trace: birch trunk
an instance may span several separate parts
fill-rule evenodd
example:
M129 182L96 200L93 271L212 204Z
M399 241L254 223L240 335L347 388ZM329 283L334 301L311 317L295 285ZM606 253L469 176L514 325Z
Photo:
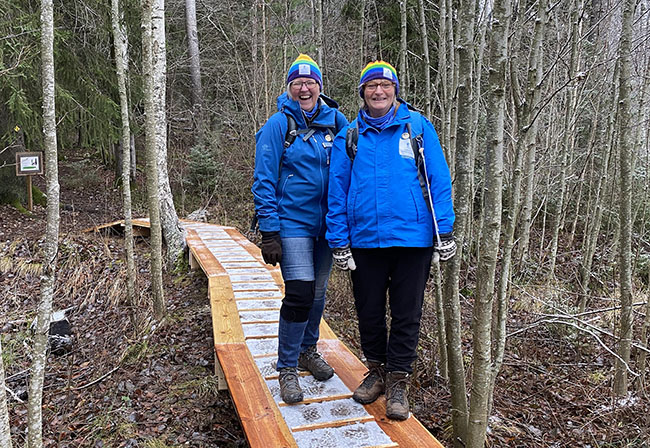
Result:
M632 293L632 274L631 251L632 226L631 211L632 183L632 162L635 139L634 130L632 126L631 99L632 84L630 78L632 74L631 41L633 37L633 22L636 0L626 0L623 4L623 14L621 34L619 48L619 95L618 99L619 111L619 139L618 137L620 172L620 242L619 247L620 273L620 294L621 308L619 332L618 336L619 344L617 353L619 357L616 361L614 378L613 391L616 396L623 397L627 394L628 384L627 367L623 362L629 363L630 356L633 320Z
M540 106L542 75L543 39L547 21L547 14L548 0L540 0L538 5L537 16L535 23L533 39L528 60L528 73L524 103L518 105L522 112L517 114L520 119L519 128L522 134L518 144L524 145L526 155L524 164L525 182L524 191L525 189L524 202L522 208L521 231L520 240L518 248L520 261L526 260L528 253L533 202L536 150L537 124L535 117L536 109Z
M154 314L159 320L165 315L166 311L162 280L162 238L160 218L160 197L158 183L157 152L156 123L156 115L154 107L153 46L152 24L153 0L142 0L142 33L144 88L145 130L145 144L147 180L147 199L150 221L151 259L151 291Z
M432 118L432 104L431 106L432 98L431 92L430 59L430 55L428 43L428 34L426 22L426 18L424 0L419 0L420 24L420 29L422 41L424 66L425 82L425 112L426 116L430 121Z
M123 207L125 222L125 241L124 239L126 257L127 301L131 308L130 313L134 331L137 331L137 305L135 293L135 285L136 273L134 257L134 251L131 202L130 175L130 141L129 104L127 92L127 76L126 71L128 56L128 41L123 25L123 16L119 6L119 0L112 0L112 24L115 46L115 60L119 94L122 125L121 145L122 149L122 167Z
M47 219L44 252L43 269L41 276L41 298L38 306L34 339L34 345L28 395L28 425L27 444L28 448L39 448L43 447L42 430L42 403L44 379L47 357L48 339L53 300L58 247L59 227L59 196L55 93L55 77L53 48L54 36L53 0L41 0L41 50L43 109L43 137L45 157L45 167L47 190Z
M406 59L407 49L407 7L406 0L399 0L400 14L401 23L400 26L400 40L399 73L399 79L406 83L407 77Z
M7 402L7 397L6 392L4 363L2 353L2 342L0 337L0 447L7 448L12 448L12 445L10 429L10 423Z
M449 144L453 147L453 135L457 136L454 166L455 186L454 202L456 213L456 221L454 228L458 246L458 252L445 269L445 284L443 290L445 305L444 314L446 322L447 348L449 365L448 370L451 391L452 411L452 418L455 446L462 446L467 436L467 393L461 342L459 290L459 276L465 238L470 226L470 211L472 176L471 169L474 151L470 144L473 129L476 124L471 122L473 66L474 60L474 20L475 4L474 0L463 0L459 6L458 73L458 85L457 108L453 106L449 116L454 116L454 110L458 110L459 119L455 128L452 122L449 131ZM455 74L446 81L455 86ZM450 56L454 53L454 45L449 45ZM447 92L454 91L453 87L447 86ZM447 29L448 35L453 37L454 33ZM453 58L450 66L454 67Z
M196 15L196 7L195 0L185 0L186 16L186 27L188 39L189 66L192 85L191 93L192 103L192 110L194 121L194 128L197 134L197 142L199 146L203 146L204 138L203 99L203 94L201 78L201 70L199 46L198 33Z
M550 261L549 276L554 278L558 246L559 234L563 224L563 213L567 184L566 174L569 155L573 149L575 138L575 124L577 105L577 81L574 80L580 63L579 44L579 32L582 4L581 0L574 0L571 12L571 53L567 76L569 80L573 80L569 86L566 97L565 110L563 111L564 119L563 140L560 149L560 187L554 202L555 216L553 227L550 254Z
M316 32L317 54L317 61L319 66L322 70L324 66L323 55L323 47L324 43L323 38L323 0L316 0ZM325 76L325 73L322 75Z
M484 446L495 376L498 371L492 361L491 346L492 313L495 279L495 274L501 226L503 163L505 111L505 88L508 38L510 15L510 0L495 0L493 9L492 35L489 76L489 89L487 101L487 126L485 174L484 211L481 229L480 254L477 277L477 292L473 313L473 357L472 384L468 428L467 446L471 448L480 448ZM505 330L506 318L505 307L500 307L497 325L499 337L505 340Z
M164 0L154 0L152 16L152 49L153 71L153 103L155 122L156 155L157 159L159 197L160 203L160 218L163 237L167 247L167 263L170 268L174 267L182 258L185 243L182 226L176 212L168 174L167 161L167 131L166 108L166 49Z

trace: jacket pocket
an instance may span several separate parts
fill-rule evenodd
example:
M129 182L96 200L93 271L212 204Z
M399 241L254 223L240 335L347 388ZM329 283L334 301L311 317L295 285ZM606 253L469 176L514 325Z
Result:
M289 180L295 175L293 174L289 174L285 180L282 186L282 188L280 194L280 198L278 202L278 209L279 209L287 193L287 186L289 182Z
M355 190L348 200L348 217L350 230L357 225L356 215L357 199L358 195Z
M418 190L414 192L414 188L410 188L410 193L412 202L415 212L416 221L421 224L424 220L424 215L423 211L418 205L418 196L415 195L419 194L421 198L422 195L421 191L419 188Z

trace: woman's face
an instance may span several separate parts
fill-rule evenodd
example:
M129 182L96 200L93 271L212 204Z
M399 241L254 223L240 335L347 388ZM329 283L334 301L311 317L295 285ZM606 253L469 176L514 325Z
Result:
M289 86L289 91L293 100L298 101L302 110L311 111L317 103L320 92L320 87L318 82L312 78L300 77L292 81Z
M394 103L395 99L395 84L389 80L383 79L375 79L366 83L364 87L364 100L370 116L375 118L383 116L388 112Z

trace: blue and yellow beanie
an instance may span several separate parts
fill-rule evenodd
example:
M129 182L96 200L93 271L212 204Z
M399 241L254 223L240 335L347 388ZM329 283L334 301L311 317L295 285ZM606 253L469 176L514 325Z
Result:
M359 94L363 99L363 85L371 80L380 79L386 79L395 83L396 85L396 97L399 93L399 83L396 70L392 65L384 61L378 60L367 64L366 66L361 72L359 87Z
M323 88L322 75L319 66L312 58L305 54L300 54L290 67L287 76L287 84L288 84L295 79L301 77L311 78L317 81L321 89Z

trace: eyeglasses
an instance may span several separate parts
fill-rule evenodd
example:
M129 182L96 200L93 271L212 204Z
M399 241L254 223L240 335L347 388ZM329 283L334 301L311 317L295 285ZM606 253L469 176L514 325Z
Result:
M364 88L368 90L369 91L373 91L377 90L378 86L382 88L382 90L387 90L395 86L395 84L389 81L383 81L381 82L371 83L367 83Z
M290 83L291 88L297 90L301 89L303 85L307 87L308 89L312 89L318 85L318 82L314 80L310 79L309 80L303 81L294 81Z

